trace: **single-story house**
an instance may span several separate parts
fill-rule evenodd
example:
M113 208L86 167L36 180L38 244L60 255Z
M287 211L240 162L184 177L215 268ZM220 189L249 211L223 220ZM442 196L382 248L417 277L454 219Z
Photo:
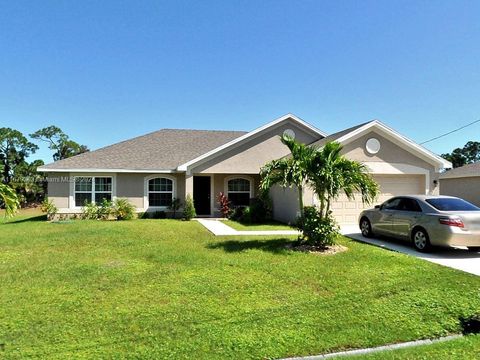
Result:
M343 153L349 158L364 162L380 186L379 202L395 195L408 194L438 194L438 179L441 169L452 166L449 162L403 136L376 119L330 135L292 114L288 114L250 132L170 129L164 129L40 167L39 171L46 173L48 180L48 196L58 208L60 214L80 213L85 200L98 202L102 199L126 198L136 206L138 212L151 211L168 211L168 206L174 197L184 201L188 193L192 195L198 216L219 216L217 197L223 191L234 205L247 205L250 199L258 194L260 168L269 161L289 155L288 148L281 143L280 136L285 133L306 144L321 146L327 142L335 140L343 145ZM274 218L286 222L293 221L299 212L295 190L277 187L271 190ZM333 206L333 211L340 224L355 224L359 213L364 207L359 197L355 202L341 197ZM316 204L316 200L312 191L305 191L304 200L306 205Z
M449 170L441 174L439 179L440 181L440 194L454 196L462 198L480 207L480 162L470 164Z

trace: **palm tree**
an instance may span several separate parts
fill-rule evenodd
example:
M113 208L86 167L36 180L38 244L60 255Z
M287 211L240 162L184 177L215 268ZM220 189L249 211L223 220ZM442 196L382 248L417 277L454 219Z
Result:
M17 195L13 189L9 186L0 182L0 203L2 203L5 208L5 217L10 217L14 215L20 206L20 203Z
M360 193L364 203L372 203L378 195L379 190L378 185L372 178L368 172L368 168L360 162L348 159L341 154L342 146L336 142L329 142L322 148L316 151L315 157L310 163L308 174L309 181L320 200L320 216L324 217L329 215L332 200L336 200L343 191L349 200L354 199L356 194Z
M291 153L289 156L267 163L260 171L261 178L260 189L267 192L273 185L278 184L284 187L290 187L295 186L298 190L298 197L300 214L303 218L303 189L308 179L308 172L311 167L311 162L316 152L315 148L296 141L291 137L284 134L281 138L282 143L288 147Z

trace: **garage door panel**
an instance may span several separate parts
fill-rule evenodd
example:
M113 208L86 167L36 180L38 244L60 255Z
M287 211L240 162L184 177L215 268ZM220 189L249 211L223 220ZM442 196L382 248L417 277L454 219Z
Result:
M360 194L356 194L354 200L349 200L346 195L342 195L334 202L333 202L331 207L334 215L340 225L348 225L357 224L359 214L363 209L370 208L374 205L379 204L394 196L413 194L425 194L425 175L374 175L373 178L379 185L380 189L380 193L373 205L365 205L362 203Z

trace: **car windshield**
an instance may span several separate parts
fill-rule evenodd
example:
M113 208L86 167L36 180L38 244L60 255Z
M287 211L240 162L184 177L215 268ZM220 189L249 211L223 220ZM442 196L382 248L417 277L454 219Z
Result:
M462 199L456 198L434 198L430 199L426 199L425 201L437 209L441 211L480 211L480 209L474 205Z

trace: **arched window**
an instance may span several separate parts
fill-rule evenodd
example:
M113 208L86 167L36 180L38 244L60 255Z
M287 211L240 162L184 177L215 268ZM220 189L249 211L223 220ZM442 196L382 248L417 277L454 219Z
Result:
M234 178L227 181L227 196L233 206L248 206L251 197L251 181L245 178Z
M149 207L167 207L171 205L174 194L174 189L173 180L163 177L156 177L148 180L148 201Z

